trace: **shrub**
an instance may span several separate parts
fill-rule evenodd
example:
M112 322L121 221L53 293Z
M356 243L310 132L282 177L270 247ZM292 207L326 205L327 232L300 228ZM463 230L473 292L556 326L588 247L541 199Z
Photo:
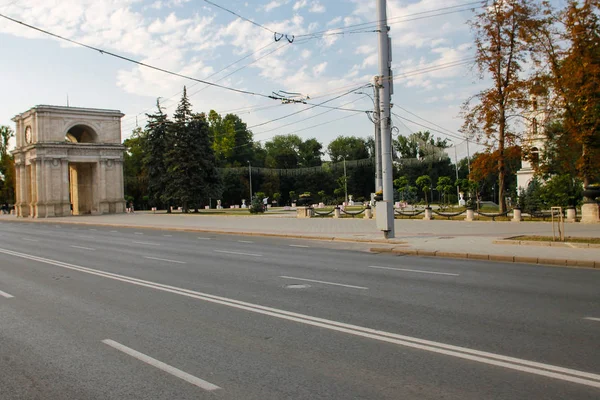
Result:
M263 213L265 212L265 207L263 203L262 197L256 196L254 196L254 197L249 208L250 213L254 214Z

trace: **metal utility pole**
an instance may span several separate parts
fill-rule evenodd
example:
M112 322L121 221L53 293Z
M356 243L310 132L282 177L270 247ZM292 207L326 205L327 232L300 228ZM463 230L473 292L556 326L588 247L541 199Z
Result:
M377 225L380 230L383 230L386 238L395 238L393 199L393 170L391 144L391 124L390 106L392 92L391 55L391 48L390 39L388 34L389 28L387 24L387 19L386 0L377 0L377 11L379 46L379 70L380 80L379 84L380 96L379 112L380 116L381 132L382 181L383 196L383 200L377 208Z
M250 161L248 161L249 169L249 181L250 199L250 204L252 204L252 192L253 194L252 187L252 178L251 165Z
M383 189L382 178L382 168L381 145L381 131L380 114L379 77L375 75L374 80L374 112L373 117L375 129L375 167L376 165L375 174L375 190L376 192Z
M458 168L457 153L456 144L453 143L454 150L455 154L455 162L456 178L457 183L459 178ZM457 202L460 198L460 192L458 184L456 187L457 189Z
M466 140L467 148L467 161L468 171L469 177L471 172L470 165L470 161L469 144L469 140L467 136Z
M348 205L348 198L347 183L346 164L346 160L344 156L343 159L344 177L345 201L346 205Z

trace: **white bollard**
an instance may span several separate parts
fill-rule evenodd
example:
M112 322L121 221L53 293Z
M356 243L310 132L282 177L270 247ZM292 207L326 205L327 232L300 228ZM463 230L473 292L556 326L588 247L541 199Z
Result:
M433 215L431 207L428 207L425 209L424 216L423 220L432 220Z
M469 208L466 210L466 214L465 221L466 221L470 222L474 220L474 210Z
M341 216L341 211L339 207L336 207L334 210L334 218L340 218Z
M572 223L576 222L576 209L574 208L567 208L566 213L566 222L572 222Z
M523 220L522 217L522 213L521 209L517 208L516 207L513 211L513 215L512 222L520 222Z

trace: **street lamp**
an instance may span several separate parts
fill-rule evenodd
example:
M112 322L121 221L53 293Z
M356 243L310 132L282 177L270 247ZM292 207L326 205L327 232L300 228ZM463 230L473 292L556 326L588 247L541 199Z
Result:
M346 164L346 159L344 155L343 159L344 175L344 180L345 198L345 203L348 204L348 198L347 183Z
M248 161L249 169L249 182L250 200L251 205L252 203L252 192L253 194L252 187L252 176L251 167L251 163L252 162Z
M459 175L458 172L458 166L457 155L456 144L451 140L453 139L446 139L452 143L452 147L454 147L455 157L455 163L456 179L457 199L457 203L460 196L460 190L458 184Z

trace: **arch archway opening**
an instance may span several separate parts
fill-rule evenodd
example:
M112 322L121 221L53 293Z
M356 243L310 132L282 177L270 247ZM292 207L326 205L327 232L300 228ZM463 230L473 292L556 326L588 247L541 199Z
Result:
M96 133L93 129L88 126L84 125L75 125L68 130L65 136L65 141L72 143L96 143L98 137Z

